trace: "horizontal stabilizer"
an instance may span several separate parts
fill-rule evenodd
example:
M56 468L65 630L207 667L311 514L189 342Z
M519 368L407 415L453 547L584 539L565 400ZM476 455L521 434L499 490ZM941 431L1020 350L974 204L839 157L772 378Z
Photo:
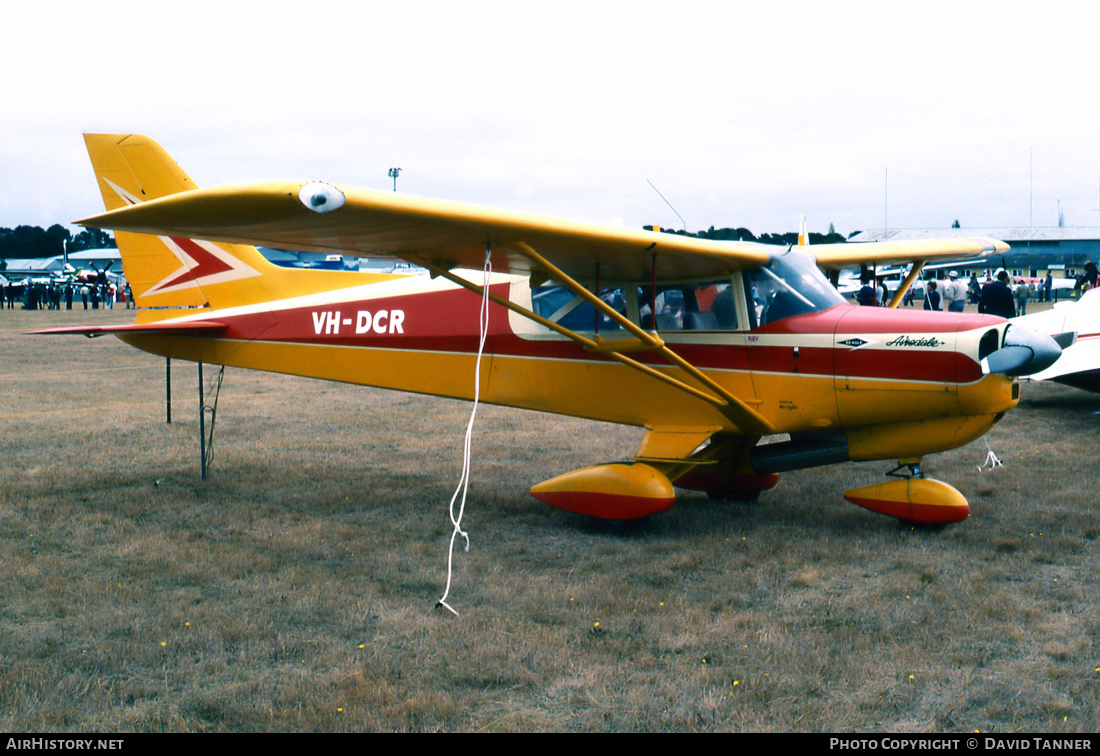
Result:
M170 333L174 335L204 334L224 330L228 327L227 323L212 321L192 321L188 322L172 322L141 324L67 327L31 332L27 335L81 335L92 338L104 335Z

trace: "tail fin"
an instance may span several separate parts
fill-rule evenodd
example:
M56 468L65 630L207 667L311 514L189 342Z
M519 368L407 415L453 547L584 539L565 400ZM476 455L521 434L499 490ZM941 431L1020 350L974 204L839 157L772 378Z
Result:
M266 298L256 285L263 274L273 267L254 247L119 232L116 237L123 263L124 272L138 308L225 307ZM86 134L85 141L107 210L198 188L195 184L155 141L139 135ZM242 286L236 282L255 279L253 286Z
M282 297L359 285L394 276L361 274L356 272L291 270L271 264L254 247L181 238L118 232L116 236L126 277L138 308L145 309L141 322L173 316L172 309L202 307L215 309L256 303ZM107 211L198 188L197 186L156 141L142 135L85 134L85 141ZM146 308L159 308L152 313Z

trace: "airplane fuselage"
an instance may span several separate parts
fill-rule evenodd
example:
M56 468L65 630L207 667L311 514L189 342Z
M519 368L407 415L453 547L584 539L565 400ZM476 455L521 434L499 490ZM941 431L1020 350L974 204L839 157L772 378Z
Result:
M842 303L749 328L686 330L670 319L657 333L672 349L773 423L776 433L845 433L853 460L916 456L955 447L981 435L1019 399L1015 380L999 375L982 375L980 353L1000 343L1006 321L990 316L858 307ZM217 320L229 326L216 336L119 335L131 345L163 356L471 400L478 339L479 297L442 279L415 276L217 312ZM713 428L736 433L736 425L712 405L580 345L498 305L490 304L480 399L495 404L639 426ZM495 276L490 291L531 308L533 293L525 277ZM691 384L692 379L654 354L641 352L633 358ZM737 301L742 326L751 323L743 290ZM195 311L178 320L202 320L205 314ZM604 331L609 342L623 332Z

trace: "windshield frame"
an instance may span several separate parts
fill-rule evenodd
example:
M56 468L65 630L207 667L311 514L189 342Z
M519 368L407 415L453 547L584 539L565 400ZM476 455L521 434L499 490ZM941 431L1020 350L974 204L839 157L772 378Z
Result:
M828 280L817 266L816 258L808 252L792 249L788 249L772 256L768 263L760 268L744 271L746 302L749 306L750 329L776 322L792 316L824 311L847 301Z

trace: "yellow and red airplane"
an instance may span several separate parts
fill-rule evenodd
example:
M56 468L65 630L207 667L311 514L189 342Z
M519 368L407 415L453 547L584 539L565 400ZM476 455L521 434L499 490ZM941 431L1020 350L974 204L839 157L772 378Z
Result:
M671 508L677 487L706 491L714 498L748 497L775 485L781 472L848 461L897 460L893 480L846 492L847 499L878 512L916 523L956 522L968 516L967 500L951 485L922 476L921 459L976 440L1018 402L1018 376L1042 370L1060 355L1054 340L993 316L895 309L927 260L1006 252L1007 244L989 239L780 247L705 240L649 231L608 228L392 193L306 182L199 189L157 143L140 135L85 135L107 212L80 222L83 226L114 229L138 310L135 324L56 329L49 333L111 334L142 350L168 357L472 400L479 343L485 336L479 391L483 402L638 426L645 432L634 459L568 473L531 489L535 498L569 511L617 521L645 517ZM889 309L847 304L820 269L918 262ZM407 261L428 269L430 277L279 268L249 244ZM480 283L487 260L493 270L486 290ZM490 303L484 330L479 316L485 298Z

